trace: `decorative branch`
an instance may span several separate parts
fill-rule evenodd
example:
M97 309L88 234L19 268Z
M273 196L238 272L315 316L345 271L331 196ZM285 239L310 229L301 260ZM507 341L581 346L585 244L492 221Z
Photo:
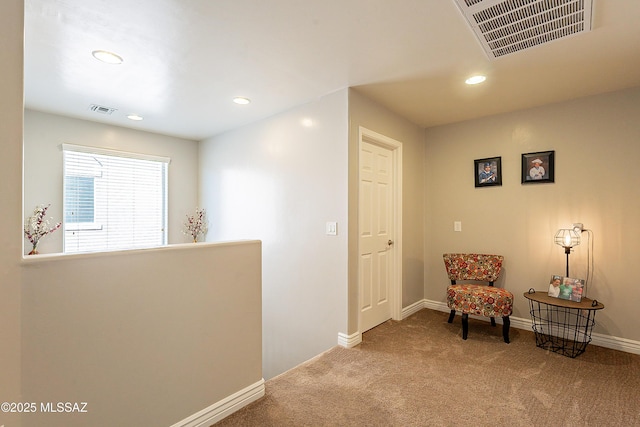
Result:
M33 215L26 218L24 225L24 232L25 236L32 245L32 251L28 254L32 255L38 253L37 246L41 238L57 230L61 227L62 223L58 222L54 226L50 226L50 221L53 221L53 218L46 218L46 213L51 204L47 205L40 205L36 206L33 212Z
M203 237L207 234L208 228L206 218L206 214L205 209L196 208L196 212L195 215L187 215L187 219L184 225L183 233L192 237L194 243L198 242L198 236L202 235Z

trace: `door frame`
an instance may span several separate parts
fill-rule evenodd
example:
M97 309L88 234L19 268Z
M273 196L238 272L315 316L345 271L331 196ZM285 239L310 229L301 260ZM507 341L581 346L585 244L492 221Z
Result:
M360 181L360 170L361 164L360 155L364 141L390 150L392 154L393 174L393 214L392 233L394 244L393 263L391 277L391 286L390 299L391 319L396 320L402 320L402 205L402 143L398 141L359 125L358 140L358 206L360 206L360 195L359 191ZM361 303L360 287L358 286L358 330L361 334L362 321L360 311ZM358 284L360 283L360 226L358 222Z

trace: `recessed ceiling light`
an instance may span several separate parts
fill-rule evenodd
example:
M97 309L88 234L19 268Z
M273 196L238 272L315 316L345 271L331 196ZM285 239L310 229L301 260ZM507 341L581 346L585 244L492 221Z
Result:
M234 103L242 105L246 105L250 103L251 101L250 99L243 97L235 97L233 100Z
M301 124L306 127L310 127L313 126L313 120L309 118L305 118L301 120Z
M143 117L136 114L130 114L126 117L129 119L135 121L139 121L143 120Z
M465 83L469 85L473 85L481 83L485 81L486 80L486 76L482 75L475 75L465 80Z
M114 53L102 50L96 50L91 53L95 58L103 62L110 64L119 64L123 63L123 58L118 55Z

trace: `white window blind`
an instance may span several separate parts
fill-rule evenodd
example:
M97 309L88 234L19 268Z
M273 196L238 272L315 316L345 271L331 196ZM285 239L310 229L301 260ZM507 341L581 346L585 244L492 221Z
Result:
M167 241L167 179L169 158L114 151L89 147L63 144L64 174L64 253L104 251L145 248L165 245Z

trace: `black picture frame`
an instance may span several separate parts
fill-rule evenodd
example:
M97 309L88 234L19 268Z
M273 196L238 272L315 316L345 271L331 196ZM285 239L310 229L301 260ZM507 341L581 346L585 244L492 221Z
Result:
M542 151L540 152L526 153L522 154L522 167L521 184L554 183L555 155L555 151Z
M492 158L474 159L474 167L475 187L502 186L502 176L501 157L490 157Z

